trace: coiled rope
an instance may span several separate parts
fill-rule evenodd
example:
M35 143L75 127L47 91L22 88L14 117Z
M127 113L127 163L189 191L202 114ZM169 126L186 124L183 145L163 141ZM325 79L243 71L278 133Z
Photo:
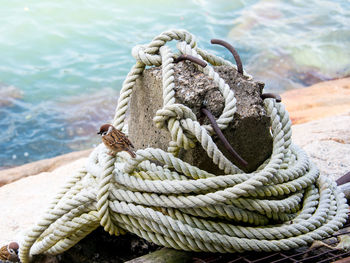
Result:
M162 66L163 86L163 108L157 112L154 121L158 128L168 129L172 138L167 151L151 148L138 150L136 158L132 159L122 153L115 157L108 155L105 147L102 143L93 150L84 168L73 176L55 197L49 208L36 225L24 236L19 253L21 261L27 263L32 255L44 253L57 255L70 248L100 225L111 234L117 235L129 231L159 245L190 251L227 252L288 250L309 244L313 241L325 238L337 231L346 222L348 206L344 197L331 179L319 175L318 171L302 150L291 142L291 123L287 112L282 104L270 98L264 101L266 111L271 120L271 132L273 139L273 150L271 156L254 172L246 174L228 160L217 147L211 137L213 131L211 125L200 125L191 109L175 102L173 61L175 56L165 44L172 40L178 40L177 47L181 54L191 55L204 60L214 66L221 65L236 66L199 48L191 34L183 30L172 30L160 34L147 45L136 46L131 53L137 60L123 84L114 119L114 126L127 132L125 118L133 88L146 66ZM236 109L235 94L209 64L206 68L197 67L216 83L225 100L225 106L221 115L217 120L220 129L225 129L232 120ZM176 157L180 148L189 149L199 143L223 173L217 176L193 166Z

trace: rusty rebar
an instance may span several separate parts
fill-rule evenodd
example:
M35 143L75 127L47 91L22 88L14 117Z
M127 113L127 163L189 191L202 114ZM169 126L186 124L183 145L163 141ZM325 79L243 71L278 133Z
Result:
M219 127L215 119L215 118L209 110L205 108L202 108L201 110L208 118L215 132L219 138L222 142L225 147L232 156L244 167L248 166L248 163L235 151L226 138Z
M177 63L184 60L188 60L199 65L204 68L205 67L207 66L207 63L204 61L191 55L183 54L181 55L174 60L174 63Z
M337 185L340 185L350 182L350 172L347 172L346 174L336 180Z
M271 93L265 93L261 95L261 97L263 100L267 98L272 98L276 99L276 102L280 103L282 100L281 96L279 94Z
M237 71L241 74L243 75L243 65L240 57L238 53L232 45L227 42L223 40L217 39L212 39L211 42L211 44L216 44L221 45L228 49L230 51L234 58L237 66Z
M248 164L232 147L223 134L217 124L215 118L210 111L204 108L202 108L202 112L207 116L210 121L212 125L214 130L218 136L219 138L223 143L225 147L233 156L242 166L246 167ZM204 67L208 66L206 62L202 60L190 55L184 54L185 55L181 55L173 61L176 63L183 60L190 60L190 61Z

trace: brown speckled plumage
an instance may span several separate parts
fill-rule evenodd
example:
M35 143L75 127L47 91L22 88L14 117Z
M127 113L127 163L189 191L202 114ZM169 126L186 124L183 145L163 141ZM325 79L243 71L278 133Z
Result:
M133 150L131 149L134 148L134 147L125 134L120 131L110 124L105 124L100 127L100 131L97 133L102 135L102 140L106 147L110 150L112 154L115 154L122 151L127 151L131 156L131 157L135 158L136 156Z
M0 248L0 261L17 262L19 261L18 256L18 251L19 247L17 243L16 242L12 242L7 245Z

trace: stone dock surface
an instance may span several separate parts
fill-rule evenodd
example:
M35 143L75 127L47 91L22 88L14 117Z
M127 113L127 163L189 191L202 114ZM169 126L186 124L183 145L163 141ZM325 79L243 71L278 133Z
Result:
M298 144L307 152L313 162L317 164L322 174L337 179L350 170L350 78L346 78L317 84L304 89L289 91L281 95L294 124L299 123L293 126L293 143ZM5 185L0 188L0 206L2 212L0 218L0 245L5 244L10 241L20 239L24 231L31 227L40 217L58 190L70 176L83 166L90 151L86 151L53 158L36 165L31 164L6 170L0 171L0 178ZM42 167L38 171L38 166Z

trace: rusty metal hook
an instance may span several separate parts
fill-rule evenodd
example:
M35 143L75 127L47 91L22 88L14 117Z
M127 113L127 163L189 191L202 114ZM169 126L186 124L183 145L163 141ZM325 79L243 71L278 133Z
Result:
M245 167L249 164L235 151L221 131L216 122L215 118L210 111L204 108L200 109L208 118L211 123L214 130L224 145L225 147L242 166ZM179 61L186 60L190 60L190 61L204 67L208 66L206 62L200 59L190 55L184 54L185 55L181 55L174 60L175 63L178 63Z
M207 63L204 61L191 55L183 54L181 55L174 60L174 63L177 63L184 60L188 60L199 65L204 68L205 67L207 66Z
M347 172L346 174L336 180L337 185L340 185L350 182L350 172Z
M280 103L282 100L280 95L279 94L271 93L265 93L261 95L261 97L263 100L267 98L273 98L277 101L276 102Z
M232 45L227 42L223 40L217 39L212 39L211 42L211 44L216 44L221 45L228 49L230 51L234 58L237 66L237 71L241 74L243 75L243 67L241 59L238 53Z
M243 167L247 167L248 165L247 161L246 161L235 151L226 138L219 127L215 119L215 118L209 110L205 108L202 108L201 110L208 118L215 132L219 138L222 142L225 147L228 151Z

